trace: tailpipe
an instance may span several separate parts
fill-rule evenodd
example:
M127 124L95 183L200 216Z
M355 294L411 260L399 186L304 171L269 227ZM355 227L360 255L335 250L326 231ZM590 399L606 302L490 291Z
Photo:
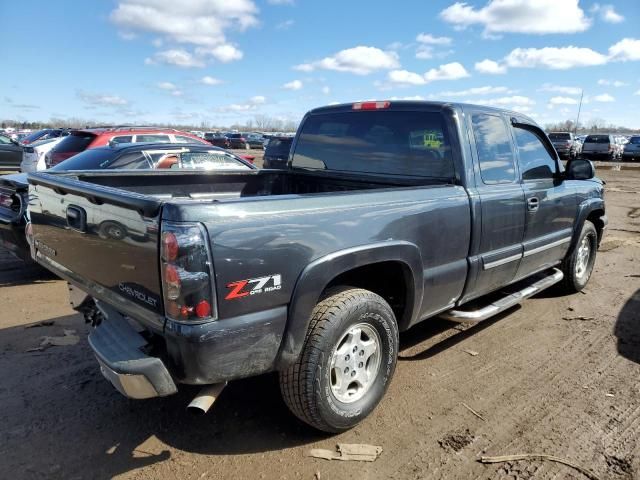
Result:
M211 385L204 387L194 399L190 403L187 407L187 411L192 414L199 416L206 414L227 384L227 382L220 383Z

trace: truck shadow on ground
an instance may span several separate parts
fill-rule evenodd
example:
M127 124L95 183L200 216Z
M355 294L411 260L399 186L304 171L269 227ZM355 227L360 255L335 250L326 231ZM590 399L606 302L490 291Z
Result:
M209 455L241 454L276 451L313 442L328 437L309 428L290 414L280 396L277 376L272 374L234 382L227 387L209 413L201 417L195 417L186 412L186 406L199 390L195 387L183 387L175 396L145 401L135 401L124 398L103 378L86 340L89 328L78 314L54 319L55 324L30 328L20 326L0 330L0 375L3 379L0 389L0 456L0 478L109 478L140 468L167 461L180 463L181 451ZM36 350L43 337L63 335L65 329L75 329L80 338L76 345L53 347L40 351Z
M617 339L617 350L620 355L636 363L640 363L640 289L638 289L627 301L618 315L614 329L614 334Z

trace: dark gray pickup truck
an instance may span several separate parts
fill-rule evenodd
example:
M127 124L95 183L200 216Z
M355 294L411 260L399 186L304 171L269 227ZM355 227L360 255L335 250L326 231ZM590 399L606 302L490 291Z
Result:
M395 371L400 332L437 314L459 321L481 321L556 283L569 293L581 290L590 278L599 242L607 223L602 187L589 160L573 160L564 168L547 136L530 118L514 112L462 104L419 102L365 102L314 109L305 116L293 143L287 169L228 172L135 172L131 171L38 173L29 175L34 254L37 261L94 299L93 328L88 339L105 376L124 394L135 399L176 393L178 384L203 385L203 393L191 403L206 410L226 381L278 370L284 400L296 416L320 430L335 432L351 428L367 416L381 400ZM105 236L97 226L106 222L124 226Z

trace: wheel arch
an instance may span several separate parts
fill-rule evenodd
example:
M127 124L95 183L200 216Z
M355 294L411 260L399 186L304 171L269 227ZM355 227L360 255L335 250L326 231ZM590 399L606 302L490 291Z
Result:
M418 247L414 244L402 241L393 241L354 247L332 253L315 260L304 269L297 280L289 307L287 323L276 363L276 369L285 368L295 362L302 350L313 309L326 289L343 284L360 288L367 288L379 294L385 291L371 287L374 274L378 274L387 267L392 272L389 278L394 281L402 278L403 283L402 290L404 298L402 303L401 316L398 320L398 327L401 331L404 326L411 324L412 317L418 314L423 295L422 260ZM384 285L384 281L377 284Z

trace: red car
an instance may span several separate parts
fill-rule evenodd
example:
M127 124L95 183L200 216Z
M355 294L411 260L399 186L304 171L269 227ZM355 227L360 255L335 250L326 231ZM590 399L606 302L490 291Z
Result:
M122 127L105 127L74 130L48 153L45 158L47 168L54 166L84 150L116 143L188 143L209 144L205 140L186 132L170 128L138 127L124 126Z

